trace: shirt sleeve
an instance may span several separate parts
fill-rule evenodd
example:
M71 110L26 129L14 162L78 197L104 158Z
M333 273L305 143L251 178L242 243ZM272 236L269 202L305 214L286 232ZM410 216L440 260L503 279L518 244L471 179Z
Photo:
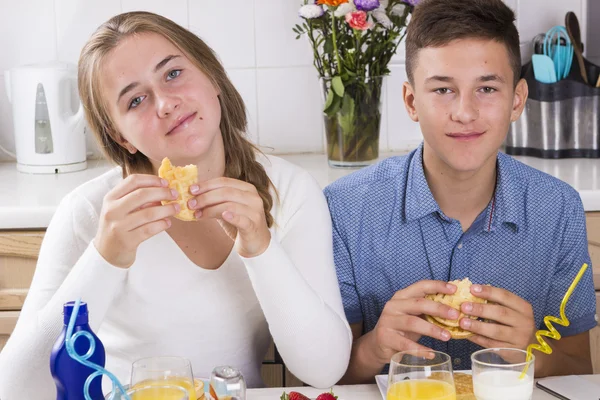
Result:
M331 221L323 194L315 181L305 172L294 178L293 191L285 195L282 216L276 224L283 223L278 234L273 233L269 247L263 254L252 258L242 258L247 268L249 276L268 323L274 342L288 369L298 378L311 386L326 388L336 384L347 370L352 342L352 334L343 312L343 308L334 268L331 238Z
M325 191L327 200L332 221L332 229L333 243L334 259L338 282L340 287L344 310L347 319L350 324L362 323L363 319L363 315L357 288L353 264L348 248L348 244L340 233L339 225L344 215L335 211L334 200L326 189Z
M95 227L92 207L84 199L70 195L63 200L55 213L47 230L41 247L34 277L14 331L0 355L0 399L5 400L20 400L24 399L49 400L56 399L56 388L49 369L49 361L52 348L64 325L62 312L64 303L80 298L88 304L91 328L96 332L110 305L116 291L125 279L127 270L112 266L99 254L92 243L82 238L81 230L91 226Z
M564 336L573 336L587 331L597 326L595 291L593 281L593 271L588 249L585 214L581 200L577 196L567 218L561 245L562 255L556 269L550 289L544 316L550 315L559 317L560 305L564 296L583 264L587 262L588 268L572 294L565 308L565 314L571 325L565 327L555 324L556 329ZM540 329L547 329L542 319Z

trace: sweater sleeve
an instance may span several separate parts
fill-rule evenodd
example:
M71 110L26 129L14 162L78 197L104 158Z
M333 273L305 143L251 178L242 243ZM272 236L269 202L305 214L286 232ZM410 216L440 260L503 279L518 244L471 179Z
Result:
M262 255L252 258L243 258L256 294L264 313L277 348L289 370L302 381L312 386L325 388L334 385L345 373L349 360L352 342L352 334L345 317L333 260L331 220L325 198L317 184L308 173L304 173L293 181L294 188L286 195L281 218L283 225L278 236L273 235L268 249Z
M71 194L64 198L54 215L45 235L41 248L34 277L14 331L0 355L0 399L5 400L20 400L25 399L50 400L56 398L56 391L49 367L51 350L63 327L63 304L81 297L88 305L91 327L96 333L117 291L126 278L127 270L112 266L98 253L91 241L96 232L97 216L92 206L83 198Z

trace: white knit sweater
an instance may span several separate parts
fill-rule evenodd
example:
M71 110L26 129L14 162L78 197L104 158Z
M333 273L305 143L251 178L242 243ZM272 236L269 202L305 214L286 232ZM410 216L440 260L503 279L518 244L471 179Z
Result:
M49 361L51 349L63 326L62 308L65 302L81 297L88 304L91 326L105 346L107 357L106 367L124 383L129 382L131 362L144 356L173 355L190 358L195 376L208 377L214 366L227 364L240 368L250 387L261 386L260 366L272 336L289 370L304 382L317 387L329 387L344 374L350 355L352 336L344 314L333 262L330 215L321 189L308 173L276 156L259 157L280 196L271 210L275 220L270 246L261 256L246 259L233 252L217 270L207 270L193 264L165 231L139 245L135 263L128 269L117 268L106 262L93 245L104 195L121 181L121 168L116 168L76 189L64 198L54 215L43 242L34 278L15 330L0 356L0 399L5 400L55 400L55 386L50 374ZM105 392L111 389L108 380L103 380Z

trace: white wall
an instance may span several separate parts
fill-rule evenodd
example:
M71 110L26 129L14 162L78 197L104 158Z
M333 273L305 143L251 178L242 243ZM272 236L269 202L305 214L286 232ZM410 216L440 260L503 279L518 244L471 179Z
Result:
M321 109L321 97L308 43L303 39L297 41L291 29L299 20L297 13L301 0L232 0L226 1L184 0L0 0L0 145L14 152L11 109L6 96L2 72L17 65L54 60L76 62L81 47L96 27L110 17L123 11L146 10L160 13L187 27L204 39L219 54L233 81L244 98L249 111L251 137L268 151L279 153L300 152L321 152L323 148ZM402 53L394 58L383 101L384 113L381 146L382 150L394 150L410 148L420 141L418 126L410 121L406 115L401 98L401 87L405 77ZM581 17L586 11L586 0L505 0L517 13L523 54L529 58L531 38L557 24L563 24L566 11L574 11L580 18L584 38L587 20ZM90 151L98 153L90 137ZM0 154L0 160L10 160L5 154Z

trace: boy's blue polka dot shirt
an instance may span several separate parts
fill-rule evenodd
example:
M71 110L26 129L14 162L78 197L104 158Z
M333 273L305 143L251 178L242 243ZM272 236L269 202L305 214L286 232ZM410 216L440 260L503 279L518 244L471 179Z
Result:
M433 279L447 281L468 277L473 283L488 284L509 290L532 304L536 326L542 328L544 315L559 315L559 307L564 294L584 262L590 266L567 304L566 314L571 323L569 327L556 326L563 336L575 335L589 330L597 325L596 304L587 239L584 209L578 193L567 184L549 175L525 165L502 153L497 155L497 182L493 200L464 234L460 222L445 216L434 199L424 175L421 146L406 156L390 158L338 180L325 189L333 223L334 257L346 315L350 324L362 322L364 334L373 330L386 303L399 290L421 280ZM467 340L452 340L446 343L425 336L420 343L451 355L455 370L471 369L470 354L481 348Z

